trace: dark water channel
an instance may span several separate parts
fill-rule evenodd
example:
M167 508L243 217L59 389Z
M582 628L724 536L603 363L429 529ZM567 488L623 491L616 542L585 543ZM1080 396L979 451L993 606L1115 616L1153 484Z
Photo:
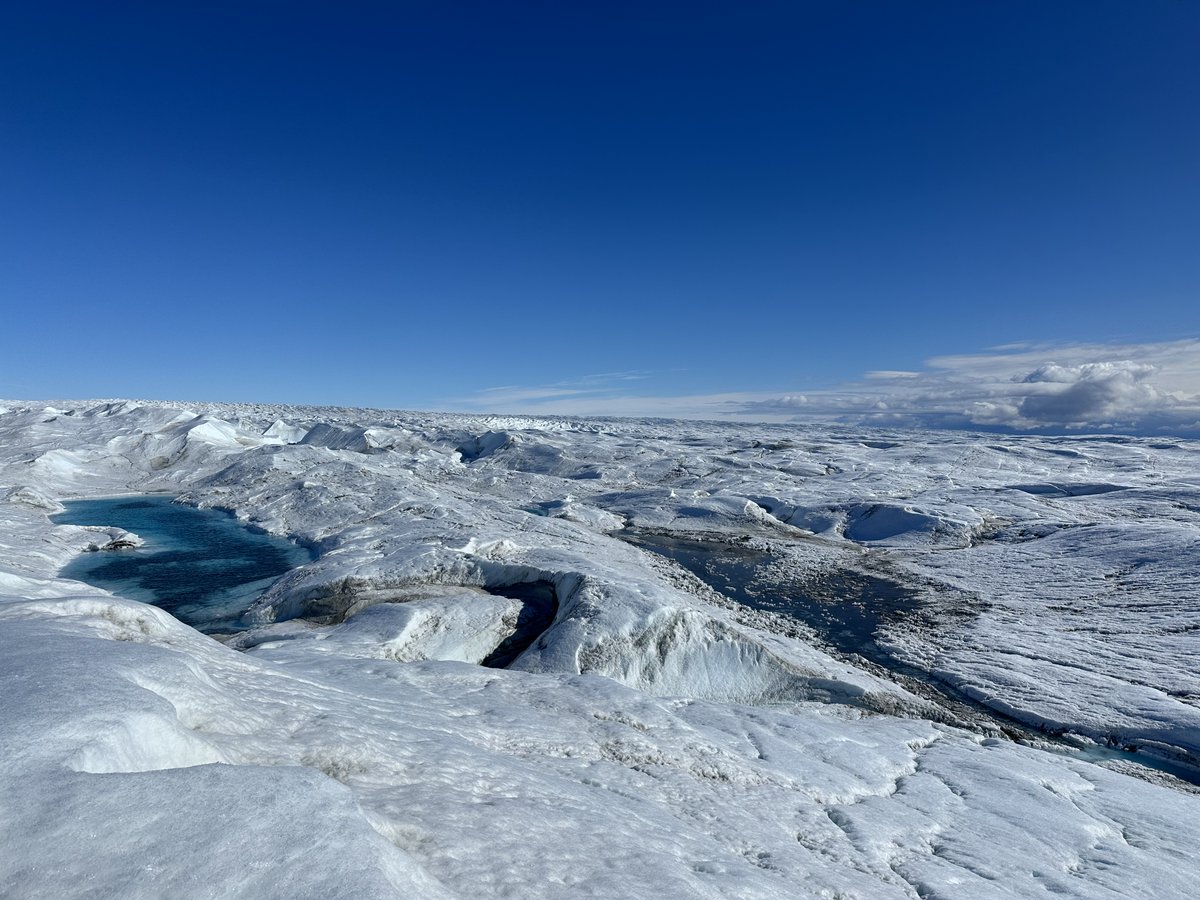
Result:
M895 658L875 641L879 628L922 613L916 593L893 581L864 573L848 571L826 573L806 579L781 579L772 570L772 556L767 551L721 542L630 530L620 536L629 543L671 559L725 596L751 608L793 617L810 627L827 647L844 654L856 654L886 670L903 686L945 708L959 724L985 723L1016 740L1054 747L1060 752L1098 763L1130 764L1164 773L1194 785L1200 785L1200 772L1188 765L1133 750L1096 746L1081 748L1037 731L1018 719L1004 715L932 678L928 673Z
M537 581L486 589L489 593L517 600L522 604L514 632L498 645L480 664L495 668L505 668L520 656L553 623L558 610L558 598L553 586L549 581Z
M897 662L876 644L875 635L880 626L918 611L917 597L899 584L872 575L846 571L826 574L801 582L782 583L768 574L772 556L764 551L736 545L651 533L631 532L622 536L630 543L672 559L720 593L748 607L794 617L812 628L826 645L842 653L857 654L876 663L894 668Z
M199 509L176 503L166 494L64 501L65 511L52 517L57 524L116 526L139 535L145 542L144 547L83 553L64 568L61 575L110 590L120 596L156 605L197 630L210 634L230 634L246 629L242 618L250 605L277 577L311 559L309 552L290 542L246 527L226 512Z

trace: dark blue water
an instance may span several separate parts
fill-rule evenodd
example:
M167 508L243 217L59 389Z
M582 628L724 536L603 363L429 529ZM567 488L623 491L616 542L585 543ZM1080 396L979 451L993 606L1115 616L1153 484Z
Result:
M134 549L83 553L62 570L62 576L104 588L122 596L159 606L200 631L211 634L231 634L247 627L242 618L252 602L279 576L312 558L307 551L285 540L246 528L227 513L174 503L173 498L162 494L65 501L66 511L51 517L58 524L116 526L135 533L145 540L145 546Z

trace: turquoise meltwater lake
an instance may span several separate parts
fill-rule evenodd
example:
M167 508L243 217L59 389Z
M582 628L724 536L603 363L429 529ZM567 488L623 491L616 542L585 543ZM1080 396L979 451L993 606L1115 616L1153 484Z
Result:
M282 574L311 560L311 553L293 543L244 526L228 513L177 504L170 495L144 495L64 501L65 511L52 517L54 523L119 527L143 537L145 545L139 548L83 553L64 568L62 576L101 587L121 596L156 605L198 630L210 634L230 634L245 629L244 614L254 600Z

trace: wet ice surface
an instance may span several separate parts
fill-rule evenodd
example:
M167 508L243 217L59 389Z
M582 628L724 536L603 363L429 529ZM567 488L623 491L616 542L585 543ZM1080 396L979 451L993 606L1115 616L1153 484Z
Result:
M65 511L50 518L56 523L89 526L116 526L135 534L145 542L142 546L82 554L62 569L62 576L103 587L121 595L159 606L200 631L212 634L232 633L246 628L241 618L252 601L280 575L310 559L310 555L296 545L266 534L252 532L229 515L215 510L202 510L175 502L170 494L89 499L64 502Z
M853 655L884 654L1031 728L1101 750L1111 741L1185 761L1198 745L1198 448L1188 441L1016 438L959 434L660 422L484 418L327 409L108 403L54 409L17 403L0 415L0 749L0 886L19 897L162 896L329 897L474 896L783 897L1191 897L1199 874L1200 798L1178 782L1120 771L949 725L934 704ZM230 646L207 639L160 610L58 577L61 566L120 535L51 522L59 497L166 491L319 549L315 559L284 574L253 605ZM744 581L735 563L724 583L735 603L673 564L620 540L626 528L768 552L768 570ZM882 615L865 601L863 574L904 587ZM806 586L800 619L763 591L768 582Z
M1043 740L1060 737L1022 727L1022 723L932 678L930 674L903 662L879 642L884 628L915 621L920 611L918 591L877 575L847 570L824 572L796 580L780 570L769 551L726 541L631 531L622 536L625 540L675 561L720 593L749 607L795 618L809 627L824 646L871 661L905 680L909 687L925 687L923 694L946 706L949 713L964 723L991 727L987 730L1036 744L1054 752L1073 753L1090 760L1111 765L1145 767L1200 786L1200 770L1174 760L1136 752L1136 748L1091 743Z
M803 582L782 580L771 572L772 557L768 552L728 543L647 532L631 532L624 536L629 542L671 558L726 596L750 607L792 616L810 626L823 642L841 652L857 654L884 665L896 662L877 644L876 633L885 622L895 621L915 611L918 601L916 593L879 576L852 571L824 572Z

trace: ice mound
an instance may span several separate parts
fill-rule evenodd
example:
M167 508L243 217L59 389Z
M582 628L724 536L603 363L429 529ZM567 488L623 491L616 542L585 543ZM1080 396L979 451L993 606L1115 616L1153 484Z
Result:
M262 432L262 437L269 441L285 444L299 443L308 433L308 429L290 424L282 419L278 419Z
M392 448L395 444L396 436L385 429L371 428L347 428L319 422L306 432L299 442L304 445L324 447L335 450L347 450L365 454L380 453Z
M52 497L37 489L29 486L19 486L10 489L4 496L4 501L10 503L21 503L34 509L43 510L49 513L56 513L63 512L64 506Z
M426 660L444 660L480 663L515 631L521 605L519 601L490 594L476 588L428 585L390 593L389 599L348 615L343 622L334 626L296 626L290 622L267 626L239 636L230 644L240 649L248 649L283 640L314 640L316 649L342 656L408 662Z
M602 509L580 502L569 494L565 499L544 501L533 505L532 510L537 514L579 523L601 532L612 532L624 528L627 524L624 517Z
M755 497L754 502L772 516L786 524L826 537L843 538L857 543L885 547L913 547L929 546L949 548L968 547L985 523L983 515L973 508L958 506L929 509L919 505L890 502L860 502L837 505L812 506L794 505L775 497Z

